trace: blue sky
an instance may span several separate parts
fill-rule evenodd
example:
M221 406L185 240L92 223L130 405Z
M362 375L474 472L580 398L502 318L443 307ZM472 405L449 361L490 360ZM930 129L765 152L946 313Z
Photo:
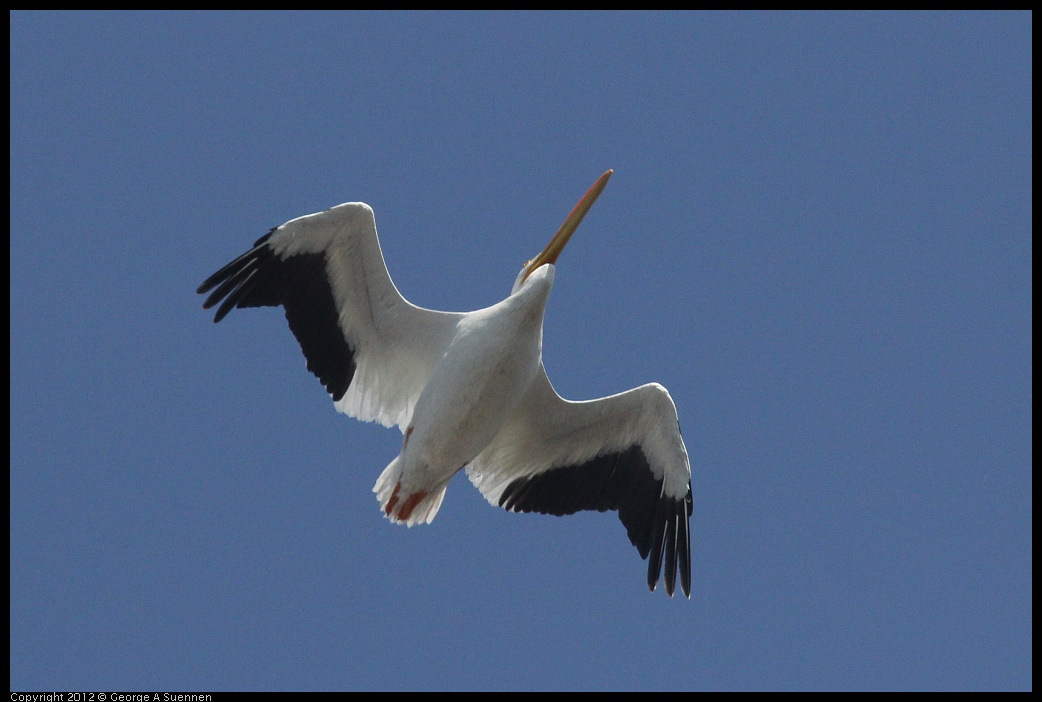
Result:
M11 14L11 685L14 690L445 689L1028 689L1031 685L1031 14ZM561 394L578 400L656 380L672 392L693 464L693 599L647 593L643 565L614 514L554 518L495 510L459 475L433 525L406 530L383 520L370 487L400 446L400 433L340 416L310 373L278 310L242 310L215 327L194 289L275 224L349 200L373 205L390 273L407 299L428 307L466 311L497 302L593 180L610 167L616 174L560 260L545 323L544 364Z

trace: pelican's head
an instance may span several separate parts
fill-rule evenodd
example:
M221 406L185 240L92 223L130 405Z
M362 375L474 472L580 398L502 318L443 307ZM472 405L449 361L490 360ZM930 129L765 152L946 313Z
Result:
M613 170L607 170L591 187L569 214L558 231L543 250L535 257L524 264L514 284L511 294L516 293L521 287L527 278L537 269L546 264L554 264L570 238L577 228L584 217L603 190L612 174Z

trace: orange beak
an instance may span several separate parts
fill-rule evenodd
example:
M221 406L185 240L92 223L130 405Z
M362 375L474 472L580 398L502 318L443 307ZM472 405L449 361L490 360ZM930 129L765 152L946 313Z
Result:
M558 231L543 250L528 264L525 279L533 271L545 264L554 263L585 216L605 187L613 172L610 168L594 183L569 214Z

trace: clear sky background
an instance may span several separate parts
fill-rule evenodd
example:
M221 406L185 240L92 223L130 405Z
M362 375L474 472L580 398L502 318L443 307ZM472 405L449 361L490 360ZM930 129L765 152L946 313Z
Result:
M386 689L1030 689L1032 676L1031 14L83 14L11 14L11 689L63 690ZM644 565L614 514L514 515L492 507L459 475L433 525L406 530L383 519L370 487L400 447L400 433L340 416L305 364L280 310L239 310L215 327L194 288L275 224L349 200L373 205L389 270L405 297L427 307L469 311L505 298L521 264L545 244L579 196L608 167L616 174L560 260L545 322L545 367L562 395L584 400L658 380L675 398L693 466L693 599L647 592Z

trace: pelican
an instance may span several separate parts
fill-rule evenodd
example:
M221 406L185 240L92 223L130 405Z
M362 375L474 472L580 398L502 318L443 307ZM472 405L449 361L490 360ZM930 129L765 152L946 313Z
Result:
M326 211L293 219L262 236L253 247L206 279L196 292L206 295L204 310L219 305L213 322L219 322L234 308L282 306L310 370L329 392L337 410L357 419L398 426L404 435L401 451L380 474L373 489L383 512L393 522L410 526L434 520L450 480L461 469L489 502L510 511L565 515L584 510L617 511L631 542L648 562L647 585L654 592L664 565L665 590L673 596L678 569L683 593L690 599L691 584L689 519L692 511L691 471L674 404L666 389L655 382L598 400L575 402L561 398L550 384L542 362L542 325L559 255L613 174L604 172L574 208L547 246L521 268L508 298L492 306L468 313L434 311L413 305L400 294L389 276L379 243L372 208L360 202L342 204Z

